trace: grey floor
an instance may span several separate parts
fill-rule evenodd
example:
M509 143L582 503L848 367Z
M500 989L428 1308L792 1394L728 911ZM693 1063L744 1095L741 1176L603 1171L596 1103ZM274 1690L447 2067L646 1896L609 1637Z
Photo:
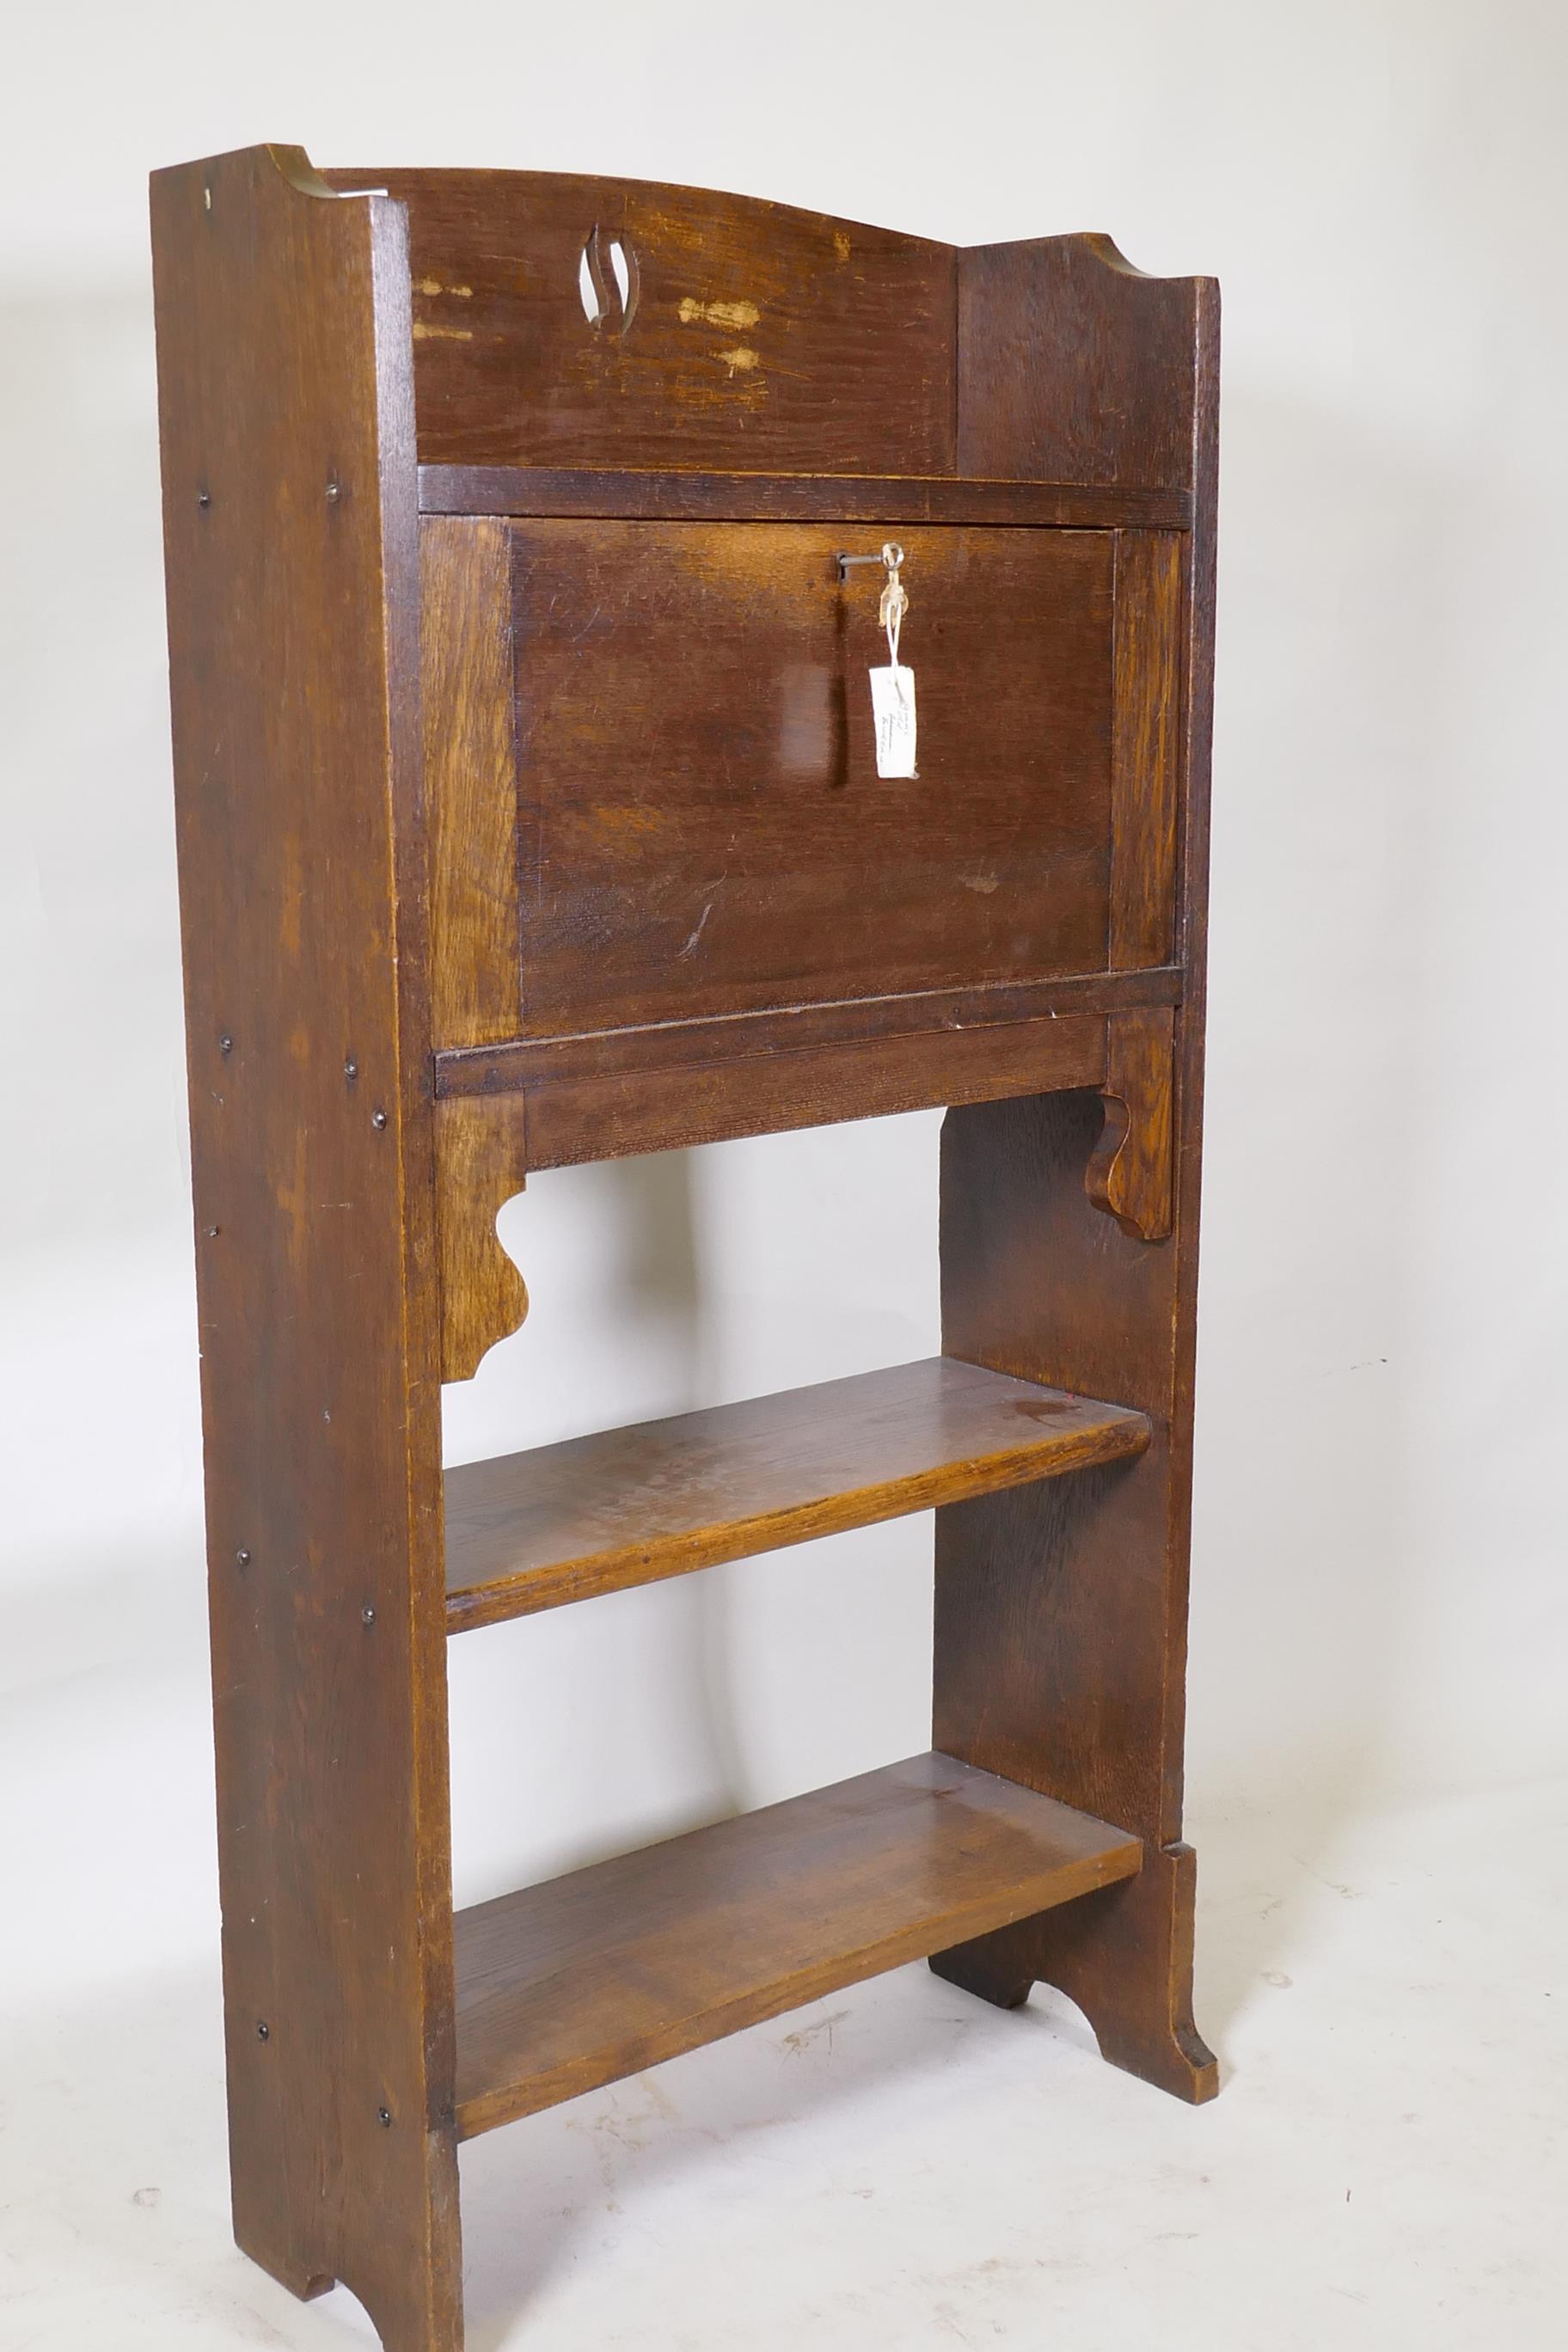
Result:
M1005 2017L909 1969L478 2143L463 2152L471 2352L712 2352L1016 2346L1065 2352L1555 2352L1563 2337L1567 1995L1561 1979L1565 1790L1535 1786L1360 1820L1322 1846L1276 1815L1193 1822L1202 1857L1200 2017L1226 2069L1220 2100L1192 2112L1101 2064L1079 2014L1047 1995ZM370 2331L346 2294L301 2307L234 2252L226 2228L217 2028L209 1980L146 1980L110 2007L38 2013L6 2037L0 2086L0 2345L5 2352L214 2352L243 2345L350 2352Z

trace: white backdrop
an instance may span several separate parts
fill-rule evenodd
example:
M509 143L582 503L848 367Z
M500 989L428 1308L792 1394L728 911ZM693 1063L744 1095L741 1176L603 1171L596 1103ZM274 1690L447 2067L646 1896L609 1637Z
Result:
M1226 302L1211 1032L1189 1776L1193 1813L1292 1800L1326 1822L1398 1791L1500 1784L1562 1766L1567 1262L1557 1190L1568 1156L1563 1079L1564 364L1563 19L1551 0L1325 0L1309 11L1213 0L1110 7L601 5L592 11L279 0L266 11L76 3L14 20L4 55L13 103L0 166L4 587L0 650L7 1145L1 1158L0 1813L2 2007L187 1972L210 1993L216 1938L195 1374L144 191L147 167L268 137L305 143L318 161L573 168L731 187L962 242L1103 227L1150 271L1217 273ZM918 1519L461 1640L452 1652L458 1892L463 1898L926 1745L930 1522ZM533 1294L531 1318L448 1403L453 1458L899 1360L935 1347L934 1119L923 1116L540 1179L502 1223Z

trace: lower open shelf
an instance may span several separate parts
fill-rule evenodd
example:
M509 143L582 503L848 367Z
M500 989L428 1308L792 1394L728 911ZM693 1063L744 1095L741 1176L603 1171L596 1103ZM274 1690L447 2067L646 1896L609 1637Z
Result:
M464 2138L599 2086L883 1970L928 1955L1137 1873L1141 1841L1053 1800L939 1754L925 1754L470 1908L457 1915L458 2016L457 2126Z

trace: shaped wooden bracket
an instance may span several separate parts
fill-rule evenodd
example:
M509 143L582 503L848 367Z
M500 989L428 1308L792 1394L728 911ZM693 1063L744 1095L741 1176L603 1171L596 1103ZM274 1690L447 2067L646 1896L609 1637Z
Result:
M442 1380L451 1381L470 1379L488 1349L520 1328L528 1312L527 1286L497 1236L496 1219L502 1205L525 1187L525 1101L521 1095L448 1097L436 1104L437 1215L441 1286Z
M1107 1077L1101 1092L1106 1112L1103 1132L1086 1171L1086 1187L1091 1203L1113 1216L1127 1235L1150 1243L1166 1238L1172 1230L1174 1084L1174 1013L1169 1008L1147 1008L1110 1015L1107 1024Z

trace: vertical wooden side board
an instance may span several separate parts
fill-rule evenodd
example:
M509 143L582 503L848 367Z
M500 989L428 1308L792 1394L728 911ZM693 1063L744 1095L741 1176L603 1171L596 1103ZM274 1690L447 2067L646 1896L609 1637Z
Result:
M452 2100L454 2030L431 1125L420 797L416 482L404 210L382 196L331 194L296 150L256 150L154 175L153 208L170 643L198 1260L232 2162L238 2242L299 2294L343 2280L367 2306L391 2352L460 2342L460 2272Z
M952 1109L943 1126L941 1196L944 1353L993 1369L1137 1404L1157 1433L1146 1454L1057 1488L1040 1485L944 1507L938 1516L933 1743L939 1749L1104 1817L1146 1839L1146 1863L1136 1879L935 1957L938 1973L1005 2006L1019 2002L1037 1979L1061 1987L1083 2008L1108 2058L1188 2100L1206 2100L1217 2087L1215 2065L1192 2022L1194 1858L1180 1838L1199 1202L1219 300L1212 280L1144 280L1103 240L1074 237L961 256L961 318L975 341L960 420L960 453L999 472L1091 481L1174 480L1193 488L1195 519L1182 577L1164 537L1124 532L1118 562L1119 801L1135 818L1127 858L1120 823L1111 923L1113 960L1126 942L1163 952L1170 877L1183 992L1177 1013L1110 1014L1107 1101L1072 1091ZM1150 624L1174 599L1175 633Z

